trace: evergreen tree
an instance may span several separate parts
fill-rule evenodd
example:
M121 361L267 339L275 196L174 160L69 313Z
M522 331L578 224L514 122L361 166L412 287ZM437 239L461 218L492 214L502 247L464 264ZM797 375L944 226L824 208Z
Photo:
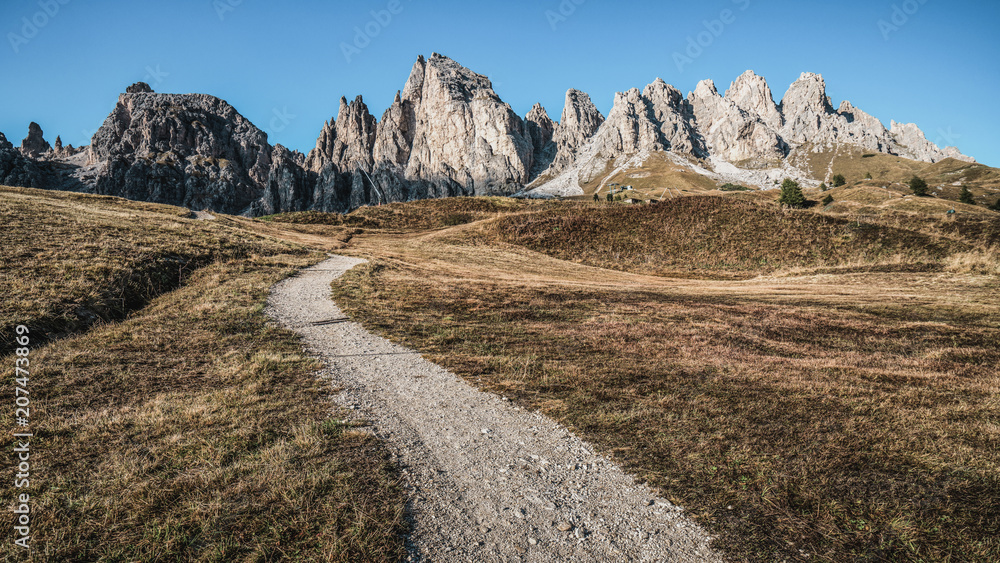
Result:
M835 174L832 179L832 183L833 187L838 187L846 185L846 180L844 176L840 174Z
M798 183L789 178L784 180L781 186L781 195L779 201L780 204L795 208L804 206L805 202L805 198Z
M915 175L909 182L909 186L913 192L915 196L921 197L926 196L928 188L926 181L921 178Z
M959 201L964 204L975 205L976 203L974 198L972 194L967 187L963 186L962 190L959 197Z
M833 196L828 194L822 201L823 205L827 206L833 203L835 201L834 200Z

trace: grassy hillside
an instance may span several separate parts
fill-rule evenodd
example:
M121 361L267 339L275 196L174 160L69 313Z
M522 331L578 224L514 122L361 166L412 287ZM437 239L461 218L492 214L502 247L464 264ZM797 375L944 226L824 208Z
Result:
M717 186L714 181L693 171L689 168L675 163L660 152L649 156L640 167L617 172L613 161L609 167L607 173L595 178L584 186L584 199L591 199L596 190L603 185L599 195L603 198L608 192L611 183L633 186L634 191L627 192L622 196L645 200L675 197L715 190ZM671 188L669 192L664 188Z
M969 188L980 206L992 205L1000 196L1000 170L977 163L968 163L951 158L932 164L879 153L869 153L857 147L843 146L833 150L814 151L812 146L805 145L793 151L789 158L790 162L809 173L815 179L829 181L833 175L839 174L844 176L849 186L883 187L899 193L911 193L906 183L914 176L922 177L931 187L930 195L957 203L962 186Z
M241 257L269 247L264 239L251 234L185 218L190 212L181 208L65 192L43 192L21 188L0 188L0 214L6 227L6 244L0 246L0 255L7 305L0 313L0 353L10 353L14 324L28 324L36 338L75 332L95 322L120 319L129 311L139 308L151 297L178 287L194 271L213 262Z
M333 284L338 303L370 328L414 347L478 385L557 418L685 508L718 536L716 545L738 561L994 561L998 559L999 436L995 422L1000 386L996 366L1000 361L1000 276L977 274L957 259L970 243L866 224L871 233L853 233L844 222L803 212L785 214L756 205L714 198L695 198L661 208L564 204L430 233L397 236L360 232L347 250L373 259ZM780 244L791 235L851 264L871 260L851 252L871 252L878 261L889 260L893 270L834 268L805 275L734 280L684 279L696 273L752 275L752 262L774 242L783 264L814 260ZM665 259L681 278L642 275L621 270L644 271L643 253L657 255L655 273L675 276L661 265ZM908 267L910 256L933 261L934 268ZM848 240L824 247L829 231ZM714 220L735 222L731 236ZM711 261L695 270L687 262L700 258ZM601 269L572 260L615 266L618 270Z
M808 211L783 211L772 205L715 196L694 196L674 199L653 205L606 205L550 208L536 213L511 215L489 223L484 229L501 241L522 246L556 257L600 267L648 274L723 277L750 277L789 268L888 265L895 264L904 269L922 268L941 261L948 253L968 250L962 243L908 230L857 224L846 219L825 216Z
M456 197L450 198L421 200L360 208L346 215L311 211L286 213L260 218L268 222L307 225L333 225L351 228L355 233L359 229L400 232L439 229L473 222L546 205L542 200L520 200L498 197Z
M31 327L30 378L31 486L15 490L12 464L5 465L4 497L27 492L32 497L32 545L39 560L186 560L209 561L298 559L346 561L396 559L400 556L403 502L394 469L377 442L340 422L326 397L330 390L316 377L317 363L303 355L297 337L270 325L261 312L270 286L298 269L321 260L324 255L245 229L243 220L192 221L182 209L93 196L0 187L0 206L7 229L0 268L5 285L2 325L6 339L17 323ZM0 549L0 561L23 561L24 553L9 540ZM15 429L13 404L0 410L0 425ZM13 383L13 356L4 355L2 376ZM14 515L8 509L0 520L11 531Z

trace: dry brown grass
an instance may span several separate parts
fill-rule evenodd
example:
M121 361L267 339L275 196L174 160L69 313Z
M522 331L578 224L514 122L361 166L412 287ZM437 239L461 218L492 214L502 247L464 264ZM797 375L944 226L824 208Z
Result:
M1000 558L998 427L1000 304L995 298L1000 280L976 269L989 258L950 252L933 272L852 272L849 261L829 273L730 281L660 278L598 268L559 259L561 247L542 254L497 240L496 224L516 225L532 216L514 216L487 224L469 225L425 235L359 235L349 250L375 259L333 285L339 304L371 328L410 345L477 384L556 417L688 509L721 538L716 543L736 560L913 561L994 561Z
M484 225L484 237L522 246L560 258L600 267L657 275L716 277L751 277L793 267L833 267L848 264L859 267L933 268L948 253L967 249L967 245L954 240L882 225L860 224L849 219L828 217L806 210L780 210L775 206L719 196L693 196L675 199L652 205L571 205L550 206L533 213L512 214Z
M0 192L0 215L5 227L5 244L0 245L0 282L4 286L5 306L0 312L0 355L11 350L13 327L17 324L28 324L37 340L44 335L56 336L85 328L94 322L121 319L127 312L142 306L149 297L177 287L195 270L212 262L242 256L268 244L265 238L254 233L225 227L224 221L204 222L185 218L188 210L169 206L126 201L116 198L61 192L1 187Z
M888 186L892 191L908 194L912 193L906 184L914 176L921 176L931 187L931 194L941 199L954 203L958 201L962 186L968 187L973 194L978 205L985 207L993 204L1000 195L1000 170L980 164L973 164L949 158L933 164L911 160L886 154L866 152L857 147L843 146L831 151L813 152L813 146L805 145L792 152L790 159L793 164L808 172L812 178L825 179L828 173L844 175L848 188L856 186L879 187ZM872 180L865 180L870 175Z
M240 221L225 219L197 223L179 219L180 209L85 196L3 188L2 204L14 245L3 248L18 259L2 261L6 303L28 302L4 311L4 329L12 322L79 330L87 325L59 322L58 312L88 296L97 304L104 296L133 290L135 298L116 311L117 320L100 321L81 334L60 338L31 350L31 487L15 490L11 463L4 464L4 497L30 493L33 561L267 561L283 559L338 561L396 560L402 553L403 501L395 471L378 442L339 420L327 399L328 385L316 377L317 363L303 355L297 336L269 325L261 310L271 285L298 269L321 260L323 255L239 228ZM141 269L143 259L155 262L160 256L189 256L188 269L177 279L161 285L145 282L144 275L160 275L160 268ZM0 550L0 561L25 561L27 555L8 538ZM0 409L0 425L13 429L13 408ZM14 381L12 356L3 356L3 379ZM13 513L6 509L0 523L11 531ZM134 282L130 290L121 285L122 279Z
M624 197L632 196L642 199L659 199L663 196L667 200L671 195L664 195L664 188L670 188L674 197L679 193L686 195L714 190L718 187L713 180L701 175L686 167L675 164L664 155L657 153L650 156L639 168L626 170L613 175L602 180L605 186L614 183L633 186L635 191ZM592 190L586 191L586 195L591 196L596 186ZM606 187L601 195L608 193Z
M843 220L857 227L868 225L878 229L887 228L890 232L909 231L925 235L935 240L947 239L983 249L1000 244L1000 214L980 206L967 205L946 199L912 196L909 188L902 184L892 184L885 188L863 183L821 191L817 189L806 190L806 197L815 204L807 211ZM727 197L745 201L777 204L778 190L756 192L727 194ZM834 197L834 203L824 206L816 204L827 195ZM948 214L948 210L954 210L955 214Z
M264 222L288 229L301 229L306 228L323 229L325 225L328 233L331 226L340 227L354 234L367 231L392 232L397 233L440 229L496 217L504 214L542 207L552 203L536 200L521 200L499 197L455 197L435 200L424 200L375 206L363 207L347 215L311 211L280 214L261 218Z

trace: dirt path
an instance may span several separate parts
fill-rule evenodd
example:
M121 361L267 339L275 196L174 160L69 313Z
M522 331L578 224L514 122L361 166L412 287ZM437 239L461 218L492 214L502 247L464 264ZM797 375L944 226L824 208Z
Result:
M403 469L413 527L408 546L411 561L499 562L504 561L720 561L720 557L708 547L708 535L677 508L634 481L588 445L548 418L522 409L497 396L475 390L459 377L424 359L417 353L366 332L361 326L347 320L330 298L330 282L363 260L346 257L334 257L275 286L269 300L268 313L285 326L303 335L309 352L322 359L332 387L342 390L335 400L370 422L377 435L388 443Z

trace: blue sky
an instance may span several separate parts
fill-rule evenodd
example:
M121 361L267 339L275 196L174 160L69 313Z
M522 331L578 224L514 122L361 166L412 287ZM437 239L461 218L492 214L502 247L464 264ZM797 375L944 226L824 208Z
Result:
M336 114L340 97L361 95L378 118L404 83L417 54L442 53L491 78L498 94L522 116L538 101L558 120L567 88L584 89L606 115L617 91L643 86L659 76L686 94L703 78L713 78L721 92L747 68L767 78L777 101L803 70L824 74L835 107L845 98L887 124L892 120L917 123L934 143L955 145L984 164L1000 166L1000 111L996 100L1000 87L1000 3L965 0L872 0L823 1L711 0L702 2L571 0L438 1L388 0L343 2L252 0L103 1L99 0L3 0L0 4L0 65L5 85L0 91L0 129L16 145L26 134L29 121L40 122L50 143L60 134L65 143L84 144L104 120L127 85L145 79L159 92L205 92L225 99L270 135L270 140L305 152L313 147L323 122Z

